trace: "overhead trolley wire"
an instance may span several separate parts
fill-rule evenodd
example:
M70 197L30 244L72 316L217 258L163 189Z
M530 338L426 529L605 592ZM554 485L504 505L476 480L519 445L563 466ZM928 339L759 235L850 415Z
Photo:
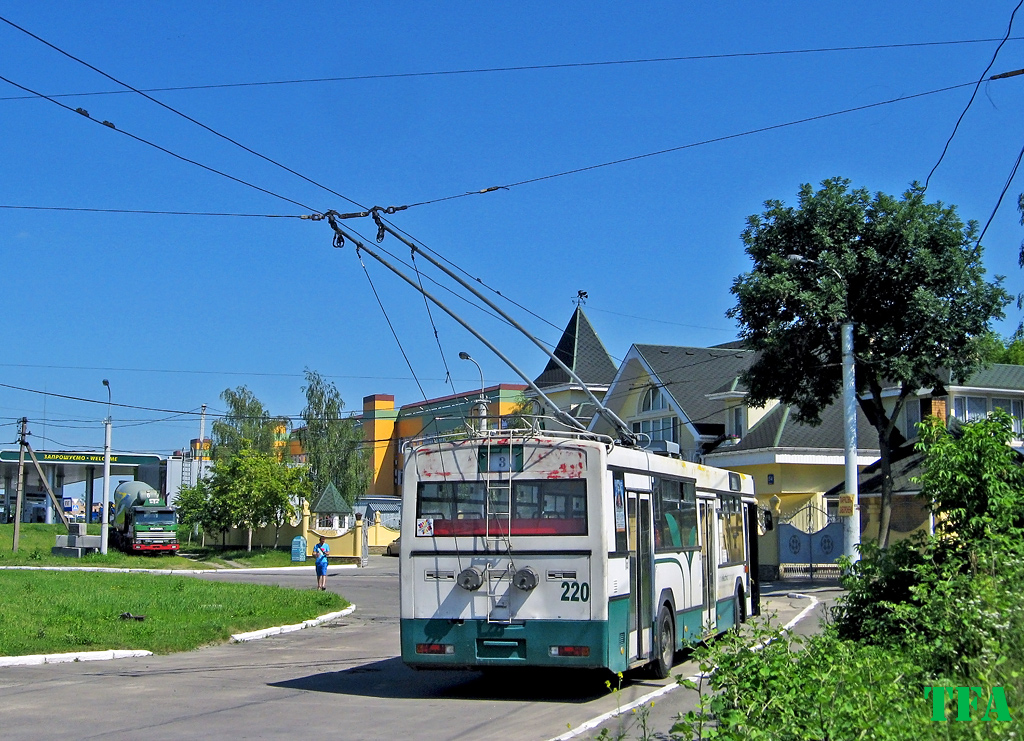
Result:
M1012 12L1005 35L995 50L990 61L977 81L969 100L957 120L952 131L943 148L937 161L925 179L925 189L927 189L931 178L943 160L958 129L976 97L978 91L995 62L1000 51L1010 36L1016 12L1024 5L1024 0L1020 0Z
M443 202L471 196L478 195L558 178L672 153L709 144L722 142L820 120L950 91L977 84L973 81L853 107L826 113L711 138L641 154L526 179L514 182L408 204L401 209ZM989 79L999 79L998 75Z
M174 108L123 81L116 78L100 69L5 18L0 15L0 20L63 55L87 67L97 73L160 106L166 110L179 116L208 132L275 166L280 168L311 184L316 186L354 205L364 208L361 204L336 191L253 149Z
M300 202L266 189L174 152L160 145L142 138L122 129L118 129L115 125L108 121L101 121L94 119L83 109L75 109L51 97L38 92L17 83L4 76L0 75L0 80L50 102L70 112L78 113L93 122L167 154L177 159L223 177L240 184L300 207L306 211L315 212L315 209Z
M269 214L213 212L176 211L156 210L67 207L18 205L0 204L0 209L21 210L76 212L112 213L125 214L162 215L193 216L232 217L265 218L282 218L303 219L304 215Z
M221 89L288 85L448 76L528 71L599 67L743 58L751 58L822 53L930 47L988 43L1002 40L997 38L940 41L830 47L749 52L742 52L597 61L490 67L397 73L387 73L280 80L156 87L138 89L147 93ZM56 94L51 97L79 97L128 94L128 89ZM30 99L36 96L0 96L0 101ZM1013 37L1007 40L1024 40L1024 37Z

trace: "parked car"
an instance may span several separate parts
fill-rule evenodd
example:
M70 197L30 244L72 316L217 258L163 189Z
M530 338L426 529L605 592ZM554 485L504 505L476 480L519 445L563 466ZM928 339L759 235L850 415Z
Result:
M391 556L399 556L400 550L400 536L390 543L389 543L386 549L386 555Z

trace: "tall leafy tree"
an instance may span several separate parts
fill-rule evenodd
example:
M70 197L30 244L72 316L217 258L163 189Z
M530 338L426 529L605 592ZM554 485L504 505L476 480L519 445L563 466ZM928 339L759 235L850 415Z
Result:
M333 482L341 494L350 504L367 490L372 476L367 456L363 448L361 430L352 419L343 417L344 403L335 385L325 379L318 373L307 368L305 372L306 384L303 388L306 398L306 405L302 412L304 427L298 431L314 491L322 492L329 482Z
M218 460L232 458L243 449L248 449L265 454L275 453L276 430L283 425L287 426L287 420L271 416L260 400L245 385L232 389L225 389L220 395L227 408L227 413L220 419L214 422L212 428L214 440L214 458Z
M205 544L205 531L207 527L206 521L209 508L210 491L207 479L200 479L195 485L182 487L176 496L174 502L180 523L189 528L189 539L191 543L192 529L196 527L202 527L204 531L203 540Z
M893 442L899 439L894 426L907 397L920 388L937 386L943 379L943 368L961 382L981 363L981 339L1010 300L999 279L986 281L974 221L964 225L953 206L926 202L924 188L915 183L900 198L851 187L848 179L835 178L824 181L819 191L803 184L795 209L777 200L766 201L764 214L751 216L741 236L754 269L737 277L731 289L738 302L727 314L739 322L741 336L759 355L746 374L749 403L756 405L775 399L792 406L799 421L818 425L821 412L841 395L841 354L839 325L846 320L855 323L856 384L861 408L877 432L882 480L880 546L888 545L892 497L891 456ZM895 387L895 396L883 398L883 390Z

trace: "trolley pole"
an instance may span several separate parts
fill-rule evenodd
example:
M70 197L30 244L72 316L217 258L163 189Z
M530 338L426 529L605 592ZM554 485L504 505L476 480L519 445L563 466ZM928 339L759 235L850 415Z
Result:
M24 493L24 471L25 449L27 430L27 418L23 417L21 420L21 427L19 437L19 444L20 448L17 484L16 489L16 501L12 552L17 552L19 547L20 531L20 527L22 516Z

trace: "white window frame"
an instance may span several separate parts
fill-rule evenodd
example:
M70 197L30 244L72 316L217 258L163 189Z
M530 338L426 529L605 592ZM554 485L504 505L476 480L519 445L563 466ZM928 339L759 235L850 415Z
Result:
M986 418L988 411L988 398L981 396L965 396L956 396L953 401L953 414L956 419L963 423L967 423L981 420Z
M1009 413L1013 419L1013 430L1015 435L1019 436L1024 434L1024 399L1008 397L1002 398L993 397L991 406L993 411L997 408L1003 409Z

